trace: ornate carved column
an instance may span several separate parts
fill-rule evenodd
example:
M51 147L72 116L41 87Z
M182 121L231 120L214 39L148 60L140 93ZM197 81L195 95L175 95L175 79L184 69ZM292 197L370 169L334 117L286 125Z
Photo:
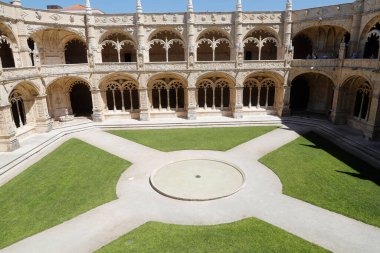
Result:
M135 21L136 19L137 39L137 66L139 70L144 68L144 63L148 61L149 53L147 48L145 46L145 37L144 18L142 8L141 0L137 0L136 3L136 16Z
M149 111L150 105L148 95L148 91L146 87L139 89L140 110L140 120L143 121L149 121L150 119L150 109Z
M0 108L0 151L3 152L7 152L15 150L19 148L20 146L18 139L16 137L15 125L12 118L11 110L11 106L9 105L1 105Z
M194 19L195 19L193 11L192 2L191 0L190 0L188 5L187 22L187 37L188 47L187 52L188 50L187 58L188 64L188 68L192 68L194 66L196 59L196 54L197 48L195 38Z
M235 55L234 55L236 62L237 67L241 67L243 65L244 55L244 48L242 43L243 41L243 28L242 23L243 21L242 4L241 0L237 0L236 6L235 19Z
M291 85L289 84L284 84L283 89L283 98L282 105L280 102L278 114L282 117L286 116L290 116L291 114L290 107L290 103Z
M52 121L48 112L47 99L47 95L42 95L44 96L39 96L35 98L36 112L37 112L36 119L36 130L39 132L48 132L52 130Z
M104 121L104 115L103 111L104 107L102 105L102 95L100 89L92 89L91 91L93 107L93 111L92 118L94 122L100 122Z
M196 87L189 87L188 90L188 101L187 116L188 120L196 120L196 108L197 104L196 99Z
M197 93L196 83L197 81L197 76L193 74L190 74L187 81L188 81L187 96L187 118L190 120L196 120L197 116L196 114L197 104L197 97L196 99Z
M235 88L236 89L235 94L235 104L233 110L233 117L237 119L242 118L243 118L243 92L244 86L239 84L240 85Z
M88 47L88 62L90 67L94 67L95 62L96 63L100 63L101 61L101 56L99 52L98 53L98 48L97 43L95 38L95 34L94 23L95 25L94 17L92 11L91 5L89 0L86 0L86 12L85 21L87 33Z

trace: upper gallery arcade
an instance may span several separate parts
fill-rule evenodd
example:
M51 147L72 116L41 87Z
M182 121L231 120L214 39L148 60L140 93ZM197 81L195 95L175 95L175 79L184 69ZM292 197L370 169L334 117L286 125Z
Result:
M188 11L179 13L144 13L141 0L136 0L136 14L102 14L93 10L87 0L83 12L69 12L23 8L20 0L15 0L10 4L0 2L0 151L15 150L19 145L19 140L33 133L51 131L54 121L66 115L91 117L95 122L111 119L131 119L148 120L154 118L167 118L180 117L192 120L198 117L223 116L239 118L255 115L277 115L281 117L302 113L323 115L335 124L347 124L362 131L364 137L375 140L380 138L380 108L379 104L380 82L379 66L380 20L380 0L358 0L352 3L293 11L291 0L287 0L285 11L267 12L243 11L242 0L237 0L235 12L194 12L192 0L188 0Z

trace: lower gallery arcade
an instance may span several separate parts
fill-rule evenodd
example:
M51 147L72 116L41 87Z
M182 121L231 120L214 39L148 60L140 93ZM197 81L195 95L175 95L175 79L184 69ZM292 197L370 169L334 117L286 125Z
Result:
M379 101L373 95L373 86L365 77L358 75L347 78L340 84L336 84L332 78L322 73L308 72L290 76L286 86L283 77L274 72L257 72L248 74L240 81L227 73L219 72L211 72L192 79L173 73L162 73L153 75L143 81L139 81L131 75L123 74L113 74L98 79L98 86L84 77L62 77L51 81L47 86L46 91L41 86L30 81L24 81L14 86L8 98L10 108L4 107L2 111L2 120L10 124L14 130L13 138L20 139L34 132L43 132L51 129L53 120L59 121L63 116L86 117L91 118L95 121L128 119L145 120L157 118L181 118L194 119L198 117L223 116L238 118L257 115L273 115L282 116L291 115L314 114L323 115L334 123L347 124L358 129L365 129L369 122L374 122L380 118L377 112ZM363 135L373 139L373 132L368 132L368 136L364 130Z

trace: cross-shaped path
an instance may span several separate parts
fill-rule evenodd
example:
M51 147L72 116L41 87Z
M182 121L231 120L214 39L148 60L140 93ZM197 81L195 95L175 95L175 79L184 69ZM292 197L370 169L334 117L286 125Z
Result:
M73 136L101 149L134 163L121 177L117 185L117 194L119 199L98 207L61 224L12 245L0 252L26 252L30 253L73 252L91 252L107 244L128 232L149 221L156 221L173 224L200 225L210 225L233 222L249 217L256 217L298 236L332 251L346 253L352 252L371 253L380 252L380 229L312 205L282 194L282 186L280 180L270 169L258 162L259 158L272 151L297 138L300 134L308 129L300 127L298 129L282 127L245 143L226 152L208 151L191 151L161 152L124 139L99 130L93 130L77 134ZM225 161L237 166L244 172L246 180L245 184L241 190L231 196L211 201L182 201L166 197L154 191L149 182L149 178L153 171L170 163L190 159L207 159Z

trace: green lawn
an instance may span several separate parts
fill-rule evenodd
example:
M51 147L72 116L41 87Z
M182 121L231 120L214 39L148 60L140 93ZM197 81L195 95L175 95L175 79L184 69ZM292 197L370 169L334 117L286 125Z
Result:
M290 252L329 252L322 248L269 224L254 218L250 218L235 223L212 226L184 226L164 224L155 222L149 222L116 240L97 251L97 253L142 252L147 253L151 252L180 253L190 252L192 253L205 252L237 252L241 253L246 252L279 252L283 253Z
M367 223L380 227L380 171L370 166L364 162L341 149L327 140L314 133L309 133L260 159L260 161L275 172L281 180L284 194L300 199L321 207Z
M0 248L3 248L15 242L68 220L78 215L117 198L116 193L116 184L123 171L129 167L130 163L76 139L71 139L50 154L29 168L24 172L0 188Z
M170 129L148 130L121 130L107 131L110 133L118 136L141 144L161 151L168 152L180 150L208 150L225 151L237 146L259 136L278 128L274 126L265 126L261 127L240 127L218 128L210 128Z

